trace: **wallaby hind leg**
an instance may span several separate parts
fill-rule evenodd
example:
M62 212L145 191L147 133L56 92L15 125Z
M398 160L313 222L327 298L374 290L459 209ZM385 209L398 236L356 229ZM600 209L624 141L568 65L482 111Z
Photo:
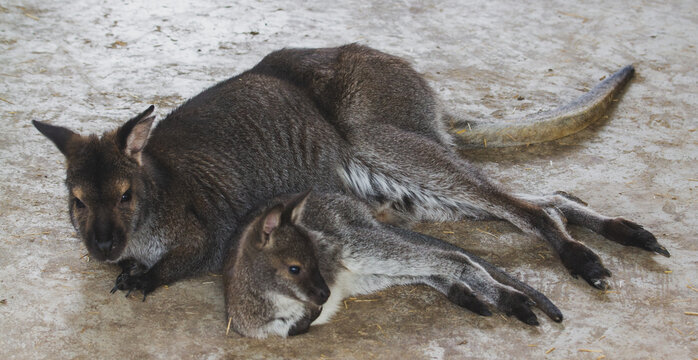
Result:
M553 194L545 196L517 195L518 197L523 198L534 203L547 208L556 208L561 211L570 224L581 226L589 229L605 237L610 240L624 245L637 247L669 257L670 255L666 248L660 245L653 234L646 230L640 225L620 217L609 217L598 214L588 206L585 202L578 198L565 192L559 191Z
M354 158L345 163L340 173L348 187L361 197L380 204L392 203L394 208L401 209L416 220L444 221L465 218L496 218L509 221L523 231L544 239L556 252L565 266L573 276L581 276L591 285L600 289L608 288L605 279L611 274L603 265L599 257L587 247L573 239L567 231L565 225L566 217L554 207L542 206L525 198L517 197L504 191L485 175L452 152L427 138L391 127L374 126L371 131L366 131L363 137L354 139L361 142L361 152L357 152ZM402 150L407 142L416 150L407 154Z
M562 316L558 309L543 295L529 287L507 276L502 276L501 272L492 266L482 266L483 259L473 260L474 256L459 248L437 239L421 234L388 225L383 225L378 228L366 229L356 229L356 235L364 239L380 238L379 242L362 243L360 247L348 249L352 256L342 261L352 273L361 274L366 281L380 281L383 285L386 277L394 278L393 284L416 283L423 283L440 291L456 304L483 315L489 315L488 304L509 315L513 315L529 325L538 325L537 316L531 311L532 307L537 306L555 321L562 321ZM362 289L371 288L370 284L361 284L356 286Z
M474 265L484 271L495 281L505 286L512 288L531 299L520 299L516 293L511 291L498 307L501 310L509 315L516 313L517 318L522 319L529 315L529 308L534 305L540 309L548 316L556 322L562 321L563 317L560 311L546 296L524 283L518 280L481 258L445 241L412 231L400 228L391 227L392 231L396 232L409 242L428 243L433 248L438 248L446 252L455 252L464 257L465 261ZM459 283L449 283L442 278L432 278L430 285L438 289L446 285L445 290L441 290L451 301L474 312L485 315L479 312L479 304L472 299L476 295L471 288ZM518 297L520 302L511 301Z

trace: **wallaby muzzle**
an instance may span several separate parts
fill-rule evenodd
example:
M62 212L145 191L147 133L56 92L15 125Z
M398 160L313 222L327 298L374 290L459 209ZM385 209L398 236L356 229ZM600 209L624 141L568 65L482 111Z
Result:
M111 219L104 212L96 216L92 223L92 225L88 231L84 240L87 248L94 259L101 261L109 261L118 259L124 249L126 242L126 235L124 229L118 224Z
M316 305L319 306L323 305L329 297L331 292L322 276L319 271L314 271L311 279L312 283L310 287L310 292L308 295L311 302Z

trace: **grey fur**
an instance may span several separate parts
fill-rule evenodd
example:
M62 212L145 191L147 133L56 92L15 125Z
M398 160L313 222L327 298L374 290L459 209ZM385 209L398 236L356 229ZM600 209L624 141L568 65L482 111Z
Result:
M369 203L377 216L397 222L469 218L497 218L509 221L521 229L546 240L560 256L566 267L597 287L605 286L603 279L610 274L592 251L572 239L564 228L562 215L535 201L510 194L455 153L444 123L444 114L439 101L425 80L402 59L356 44L334 48L316 49L284 49L271 53L250 70L211 87L173 111L152 130L144 148L141 142L151 123L152 106L117 129L100 136L81 136L67 129L34 121L34 125L65 154L68 166L66 184L70 193L70 214L76 228L94 259L119 263L123 269L114 289L152 291L160 285L206 271L221 269L247 212L275 196L313 189L322 191L351 193ZM637 224L619 218L601 221L601 233L613 240L668 255L652 235ZM614 81L603 86L610 91L592 92L590 105L605 103L598 98L616 94L625 81ZM569 123L540 123L544 130ZM624 71L626 80L632 72Z
M376 221L369 207L354 198L339 194L321 194L311 193L306 200L295 205L294 212L301 214L294 219L289 218L271 235L276 245L285 248L283 252L261 252L247 245L258 236L260 218L267 216L268 208L246 228L240 241L241 245L226 267L226 302L233 329L246 336L263 337L271 335L286 336L292 327L298 333L298 327L326 323L338 311L343 299L353 295L371 293L394 285L425 284L444 294L453 302L484 315L489 315L488 305L532 325L539 324L530 307L536 305L557 322L562 320L562 314L545 296L508 276L493 266L457 247L436 239ZM297 294L296 280L275 272L274 265L288 258L300 259L307 272L319 271L329 287L331 294L325 304L312 304ZM308 317L316 315L317 305L322 305L322 311L317 319ZM272 273L277 274L273 279L267 276Z

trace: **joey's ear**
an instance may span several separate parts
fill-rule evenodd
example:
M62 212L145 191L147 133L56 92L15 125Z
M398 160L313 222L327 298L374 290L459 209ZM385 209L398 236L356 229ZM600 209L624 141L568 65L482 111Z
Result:
M281 215L284 208L281 204L274 207L266 213L262 221L261 228L262 233L259 239L258 247L261 248L267 247L271 245L271 239L270 235L273 231L275 229L279 227L281 220Z
M312 190L308 190L295 196L287 205L287 215L289 216L289 220L293 223L297 223L300 219L305 209L306 204L309 196Z
M140 164L141 152L146 145L152 124L155 118L154 116L148 116L154 111L154 106L152 105L142 113L130 120L120 128L118 129L117 136L120 148L126 155L134 158Z
M52 141L61 152L67 157L69 154L71 148L70 144L76 141L80 138L80 135L66 128L47 124L33 119L32 123L42 134Z

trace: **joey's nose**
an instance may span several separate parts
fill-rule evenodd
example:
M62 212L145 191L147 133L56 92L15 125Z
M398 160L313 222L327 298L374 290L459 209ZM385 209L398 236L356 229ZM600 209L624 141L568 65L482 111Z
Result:
M330 289L325 286L320 288L315 289L315 297L314 301L317 305L321 305L325 303L329 297L330 295Z

